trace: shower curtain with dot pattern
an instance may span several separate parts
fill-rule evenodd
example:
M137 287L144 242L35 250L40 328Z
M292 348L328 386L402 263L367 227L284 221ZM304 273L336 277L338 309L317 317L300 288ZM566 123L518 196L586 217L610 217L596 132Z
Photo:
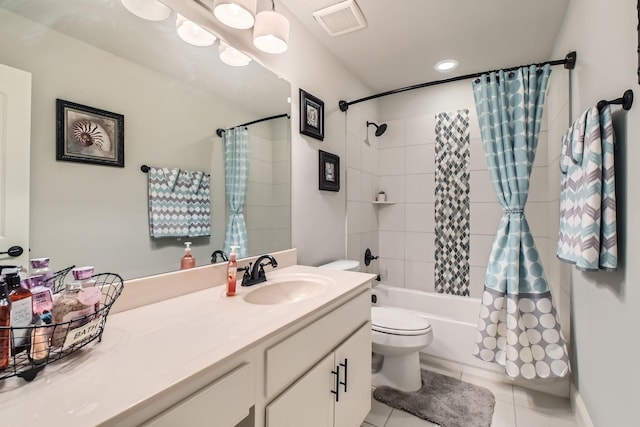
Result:
M481 76L472 85L485 154L492 183L504 212L499 224L488 264L475 344L473 354L482 360L502 364L508 377L525 379L563 377L570 371L565 341L562 334L548 283L525 214L531 172L536 152L545 96L551 69L548 64L541 68L534 65L511 72L500 71Z
M227 203L229 211L224 246L224 251L229 254L232 246L239 246L236 257L241 258L248 256L248 236L243 212L245 203L249 173L250 149L248 130L243 126L225 130L223 138L224 149L225 183Z

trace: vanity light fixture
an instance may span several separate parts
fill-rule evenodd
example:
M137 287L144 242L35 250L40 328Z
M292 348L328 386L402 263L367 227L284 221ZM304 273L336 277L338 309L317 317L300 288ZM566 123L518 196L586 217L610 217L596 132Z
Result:
M221 40L219 46L219 54L221 61L230 66L239 67L248 65L251 61L250 57L234 48L228 45Z
M459 65L458 61L451 59L446 59L448 60L444 60L440 61L433 66L435 70L443 73L451 71L455 69Z
M213 11L216 18L229 27L236 29L248 29L254 26L257 4L257 0L214 0L213 5Z
M156 0L121 0L122 5L131 13L143 19L153 21L161 21L169 17L171 10L170 8Z
M285 52L288 48L288 44L290 25L288 19L275 11L275 1L271 0L272 6L271 10L265 10L260 12L256 15L253 33L253 42L255 47L266 53L277 54Z
M178 13L176 22L177 32L181 39L190 44L196 46L203 47L212 45L216 41L217 37L207 31L198 25L179 14Z

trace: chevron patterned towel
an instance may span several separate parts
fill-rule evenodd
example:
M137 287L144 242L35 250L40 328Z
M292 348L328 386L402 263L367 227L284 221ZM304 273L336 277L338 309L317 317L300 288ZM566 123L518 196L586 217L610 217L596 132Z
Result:
M210 235L210 189L209 185L210 175L201 171L189 171L176 168L162 168L150 167L148 174L148 200L150 237L193 237Z
M561 172L560 220L557 255L560 260L576 264L576 268L587 271L598 270L614 271L617 267L617 235L614 156L614 134L610 107L606 106L599 112L597 108L593 107L584 112L563 136L560 164Z

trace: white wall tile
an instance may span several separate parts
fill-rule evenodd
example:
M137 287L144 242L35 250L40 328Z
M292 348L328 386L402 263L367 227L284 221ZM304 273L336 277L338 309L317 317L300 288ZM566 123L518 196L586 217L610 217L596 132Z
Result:
M486 267L470 266L470 296L476 298L481 298L483 294L484 288L484 282L486 274Z
M361 139L354 136L348 133L346 140L346 166L357 169L362 169L362 149L361 145L365 145L364 144Z
M354 201L347 201L347 233L359 233L363 231L362 226L363 222L363 218L364 212L362 212L362 203Z
M479 170L487 170L486 158L482 141L480 138L474 138L470 140L470 158L469 169L470 171Z
M405 223L406 231L411 232L434 232L435 223L434 222L434 203L409 203L405 205Z
M361 176L360 201L366 202L370 202L374 200L375 194L375 179L373 174L369 173L363 172Z
M495 191L491 182L488 170L484 170L480 171L470 171L470 198L471 202L497 202L497 197Z
M405 259L413 261L422 261L427 262L434 261L434 252L435 245L434 243L435 233L423 233L413 232L405 234Z
M347 238L347 246L346 257L347 259L358 260L362 265L360 254L365 252L362 248L362 239L363 233L348 233Z
M481 235L471 235L470 240L470 265L478 267L486 267L488 262L491 251L492 244L495 236Z
M379 265L379 272L381 276L382 282L391 286L404 287L405 283L405 269L404 267L405 261L401 259L380 258L378 261Z
M404 176L380 176L379 179L379 184L377 189L375 189L375 192L380 191L385 191L387 195L388 200L392 202L401 203L405 202L405 180Z
M399 175L403 175L405 172L405 167L404 148L388 148L380 150L378 158L378 164L377 171L380 176Z
M435 141L435 118L434 114L427 114L423 115L407 118L405 123L405 145L408 146L412 145L433 144Z
M346 128L347 134L355 137L362 140L364 131L365 124L365 120L362 119L362 109L358 106L350 106L346 113Z
M534 162L534 167L541 166L546 166L548 162L548 141L549 131L542 131L539 133L538 146L537 144L536 154Z
M405 201L409 203L431 203L435 202L434 174L427 174L405 175L405 181L406 185Z
M471 234L495 235L496 231L503 213L503 209L498 202L492 203L470 203L470 230Z
M405 232L389 231L379 231L379 256L383 258L400 260L404 260L405 256Z
M434 262L409 261L405 261L405 287L426 292L434 292Z
M426 144L428 145L410 146L405 148L405 173L408 174L433 173L435 168L434 161L434 156L435 144Z
M361 148L361 167L362 171L370 173L377 173L376 158L375 154L377 150L372 147L367 145L363 142L359 144Z
M378 211L378 224L379 230L388 231L405 231L405 204L396 204L394 205L381 205L376 207Z
M348 201L361 201L361 171L358 169L348 167L346 170L346 181L347 193L346 193Z

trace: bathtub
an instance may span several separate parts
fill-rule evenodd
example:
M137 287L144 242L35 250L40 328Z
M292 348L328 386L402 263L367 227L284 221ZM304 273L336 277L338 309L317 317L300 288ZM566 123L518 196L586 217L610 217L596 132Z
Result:
M433 330L433 341L420 352L421 363L428 365L442 366L442 362L453 362L460 367L462 372L467 371L473 375L483 375L495 380L563 397L569 397L570 382L568 378L552 380L535 380L509 379L504 373L504 368L498 364L485 362L471 355L475 339L479 312L481 303L480 299L420 291L380 284L372 288L372 295L376 295L376 302L372 306L386 306L397 307L410 310L429 321Z

